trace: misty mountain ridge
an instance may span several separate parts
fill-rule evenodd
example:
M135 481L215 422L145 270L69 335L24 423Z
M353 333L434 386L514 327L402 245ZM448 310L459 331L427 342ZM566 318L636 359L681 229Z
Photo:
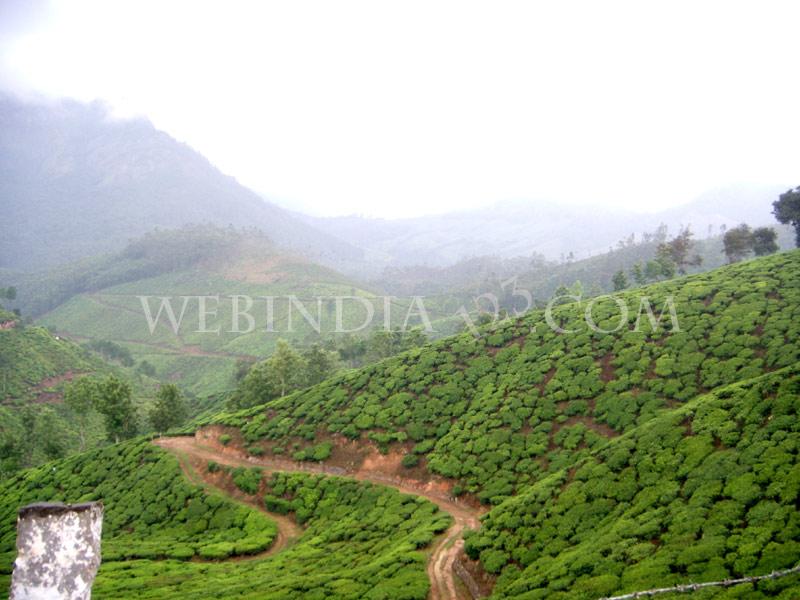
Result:
M3 207L3 218L0 222L0 267L22 270L38 270L81 258L121 249L128 240L158 228L177 228L191 223L258 227L278 244L316 260L331 263L360 257L360 252L347 243L316 230L263 199L214 167L205 157L142 119L111 119L102 105L63 101L51 105L25 104L8 97L0 97L0 129L5 133L0 140L0 202Z
M550 260L559 260L571 254L576 258L583 258L605 252L619 241L634 234L637 240L663 223L672 234L688 225L698 239L718 234L721 228L734 226L742 222L754 225L775 225L771 212L771 203L790 186L774 185L737 184L707 192L685 205L651 213L642 213L621 209L600 209L590 206L564 205L544 200L533 203L522 200L503 201L486 208L413 218L393 220L357 216L333 217L311 217L297 213L298 218L332 235L338 235L364 250L371 267L406 267L416 265L444 267L465 259L481 256L492 256L505 259L538 254Z
M64 101L47 104L28 104L0 95L0 127L5 134L0 140L0 202L4 208L0 225L0 268L21 271L36 271L122 249L128 241L158 228L171 229L200 224L259 228L280 247L354 276L376 277L386 269L419 266L443 268L474 257L491 256L503 259L540 255L550 260L593 257L634 233L637 239L663 222L672 234L689 224L698 239L719 233L721 227L745 222L756 225L772 223L771 202L789 186L735 185L706 193L686 205L653 213L637 213L629 210L563 205L547 200L506 200L489 207L413 218L391 220L358 216L314 217L280 207L238 183L233 177L223 174L202 155L141 119L113 119L103 105Z

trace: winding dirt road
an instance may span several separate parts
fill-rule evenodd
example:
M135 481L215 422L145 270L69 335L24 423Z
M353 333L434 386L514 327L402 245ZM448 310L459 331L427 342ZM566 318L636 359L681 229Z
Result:
M318 464L301 463L283 459L250 456L235 448L216 448L194 437L170 437L157 439L153 443L177 455L188 477L196 482L199 477L204 483L220 489L201 474L206 471L203 467L209 460L229 466L261 467L267 473L277 471L314 473L350 477L354 479L392 487L404 493L424 497L452 516L454 522L434 546L428 562L427 571L431 585L429 600L472 600L472 596L467 592L454 573L453 566L463 546L462 533L465 528L478 528L480 511L450 497L431 491L424 486L398 482L393 478L361 469L353 472ZM301 534L302 530L292 520L268 513L276 520L279 530L278 538L269 553L276 553ZM243 494L238 500L248 502Z

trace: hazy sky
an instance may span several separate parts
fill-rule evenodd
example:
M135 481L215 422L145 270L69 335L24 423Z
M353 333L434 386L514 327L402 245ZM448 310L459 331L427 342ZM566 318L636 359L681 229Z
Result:
M223 170L268 197L319 214L414 215L489 204L508 199L541 199L653 209L685 202L707 189L735 182L800 184L800 46L797 42L800 1L581 2L347 1L236 2L75 0L47 3L0 0L0 80L5 87L87 100L104 99L120 114L145 114L155 125L202 152Z

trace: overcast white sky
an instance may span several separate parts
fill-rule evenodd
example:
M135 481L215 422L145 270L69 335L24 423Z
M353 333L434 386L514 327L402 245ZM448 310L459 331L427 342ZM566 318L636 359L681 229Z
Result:
M653 209L684 203L705 190L736 182L797 184L800 173L800 46L797 42L800 1L583 2L343 1L240 2L75 0L47 2L0 1L0 84L21 91L107 101L119 114L148 116L155 125L202 152L223 170L269 198L318 214L414 215L487 205L507 199L539 199Z

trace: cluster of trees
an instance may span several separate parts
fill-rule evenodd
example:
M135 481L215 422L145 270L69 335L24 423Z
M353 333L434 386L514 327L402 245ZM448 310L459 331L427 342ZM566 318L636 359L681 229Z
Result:
M300 352L293 347L286 340L280 339L276 345L276 349L270 357L249 367L236 391L228 400L230 406L234 408L244 408L264 403L275 398L283 397L289 393L319 383L336 370L338 357L334 352L327 350L317 343Z
M132 399L132 387L112 374L104 378L85 376L76 379L66 386L64 394L64 402L74 415L80 439L80 451L86 448L86 431L89 420L93 412L100 413L103 417L105 429L109 441L116 442L134 437L141 431L135 404ZM186 403L179 389L173 384L162 384L158 390L154 404L148 416L149 423L155 431L160 433L182 424L188 414Z
M342 361L350 367L356 368L368 364L373 363L398 354L412 348L419 347L427 343L428 339L423 330L419 328L400 329L396 328L391 330L379 329L372 332L366 337L360 337L349 334L333 339L328 343L328 348L337 352Z
M42 462L60 458L66 455L68 432L62 416L49 406L39 406L25 405L13 412L8 408L0 407L0 479L7 477L20 469L27 468Z
M366 337L358 337L351 334L331 339L321 344L315 343L304 349L298 350L285 340L278 340L275 351L268 359L254 364L244 359L238 363L237 379L240 383L236 391L229 399L228 403L231 408L245 408L283 397L292 392L315 385L332 376L345 365L354 367L384 359L423 345L428 339L420 328L409 329L377 330Z
M613 275L612 282L614 291L620 291L627 288L632 282L638 285L673 277L677 274L686 274L687 267L700 265L703 257L693 252L694 243L690 230L686 228L676 237L666 242L666 229L662 226L653 234L648 235L648 240L659 240L655 257L645 263L637 262L627 274L624 270L619 270ZM772 227L758 227L754 229L745 223L728 230L723 235L723 251L729 263L737 262L752 254L756 256L764 256L778 252L777 233ZM800 187L786 191L773 204L773 213L779 223L792 225L796 232L796 245L800 248ZM620 242L620 248L624 248L632 242Z
M745 223L730 229L723 235L723 251L729 263L737 262L748 256L751 252L757 256L765 256L777 252L779 248L777 242L777 232L771 227L760 227L752 229Z
M126 347L109 340L92 340L83 344L83 346L102 355L107 360L116 362L126 367L132 367L135 363L132 354Z
M672 278L679 274L686 274L688 267L702 265L702 257L693 251L695 244L691 230L687 227L683 229L672 239L659 242L654 258L643 264L639 262L635 263L627 275L624 270L617 271L612 278L612 282L614 291L620 291L627 288L632 280L635 284L640 286L650 282ZM662 234L658 239L666 238L666 232L662 230Z

